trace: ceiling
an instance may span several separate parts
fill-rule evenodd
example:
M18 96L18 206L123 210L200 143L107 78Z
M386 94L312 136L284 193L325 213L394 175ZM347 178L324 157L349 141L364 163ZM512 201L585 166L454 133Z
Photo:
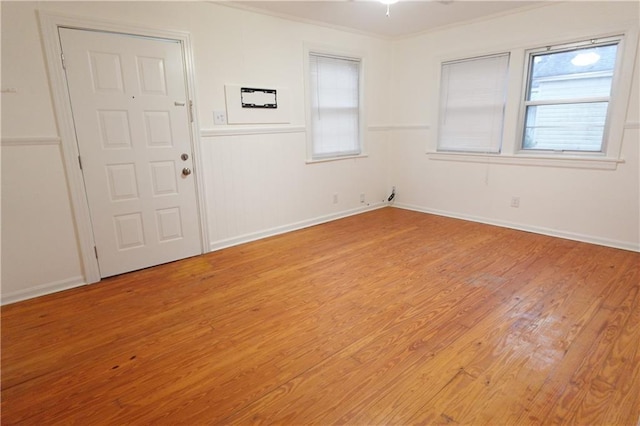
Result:
M466 0L426 0L418 1L402 0L390 6L390 16L386 17L386 6L375 0L339 0L317 1L294 0L288 1L249 1L236 0L224 3L231 6L311 23L331 26L388 38L396 38L484 18L494 15L507 13L520 8L527 8L545 3L545 1L534 1L506 0L496 1Z

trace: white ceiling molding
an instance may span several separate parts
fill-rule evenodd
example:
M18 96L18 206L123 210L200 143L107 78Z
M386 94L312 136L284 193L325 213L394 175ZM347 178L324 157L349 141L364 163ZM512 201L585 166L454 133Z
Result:
M552 4L552 1L544 0L527 1L523 0L500 1L466 0L414 1L400 0L393 5L391 16L386 16L386 5L376 0L337 0L315 1L298 0L282 1L260 0L246 1L242 0L222 1L210 0L209 2L248 11L309 24L317 25L384 39L397 39L451 27L475 22L524 11Z

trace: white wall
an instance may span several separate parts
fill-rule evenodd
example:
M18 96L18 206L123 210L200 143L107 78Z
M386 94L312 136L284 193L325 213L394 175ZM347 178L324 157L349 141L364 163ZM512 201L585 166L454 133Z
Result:
M394 46L394 72L392 82L394 121L398 123L420 123L429 125L429 130L393 132L389 148L393 161L390 180L398 189L397 205L418 210L474 220L636 250L640 248L639 223L639 144L638 67L636 62L631 100L626 116L621 156L626 161L614 170L605 170L509 164L493 164L490 159L477 162L446 161L431 159L426 153L429 147L435 147L438 99L437 73L440 62L444 59L471 57L482 54L512 51L510 67L523 68L524 50L548 43L579 39L638 26L638 2L566 2L423 35L396 42ZM511 84L509 98L506 111L504 146L518 144L517 126L520 86ZM511 208L510 202L513 196L520 197L520 208ZM515 76L521 79L522 74L519 70Z
M627 113L622 152L625 163L612 170L599 170L430 160L425 153L428 145L434 143L437 106L437 71L440 58L537 45L541 39L570 39L606 27L627 25L630 18L637 28L638 5L582 2L553 5L393 42L255 14L210 3L172 2L2 2L2 89L15 88L18 92L2 94L2 299L4 303L84 283L73 215L37 21L36 9L153 28L190 31L193 45L207 218L210 250L367 209L358 200L363 191L371 204L383 200L392 184L399 190L395 205L635 249L639 249L639 97L633 96ZM304 43L320 44L364 52L367 62L365 81L366 136L369 157L306 165L303 68ZM256 134L239 131L237 126L214 126L213 111L224 109L224 84L252 84L290 87L292 95L291 123L274 132L258 125ZM508 207L512 195L521 197L520 209ZM638 69L636 65L633 93L638 93ZM332 204L333 193L339 193L339 204Z
M389 101L390 60L390 41L280 19L205 2L2 2L2 88L16 88L16 92L2 95L2 246L2 299L4 303L78 285L84 282L74 222L57 128L38 25L36 10L152 28L186 31L191 34L195 66L197 109L200 127L206 207L210 244L205 251L320 222L372 208L380 204L386 193L386 132L367 129L364 141L368 157L312 164L306 164L303 63L305 43L358 52L365 56L365 98L366 128L386 121ZM266 125L258 126L257 134L246 134L237 126L213 126L213 110L225 110L224 84L237 84L290 88L292 95L291 122L275 133ZM360 203L360 193L365 193L367 203ZM338 193L338 204L333 203L333 193Z
M49 288L58 289L80 285L84 282L65 174L48 85L44 59L39 39L39 32L32 7L3 2L1 6L2 54L2 89L16 89L16 93L2 93L2 175L2 218L2 297L16 295L22 298L49 292Z

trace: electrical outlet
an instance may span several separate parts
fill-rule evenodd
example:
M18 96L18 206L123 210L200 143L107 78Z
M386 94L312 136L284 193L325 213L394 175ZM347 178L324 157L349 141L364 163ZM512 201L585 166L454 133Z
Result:
M365 193L360 193L360 203L365 203Z
M518 197L512 197L510 206L514 208L519 208L520 200L520 198Z
M333 195L333 204L337 204L338 202L338 195L339 194L335 193Z
M226 111L214 111L214 124L217 125L223 125L227 124L227 122Z

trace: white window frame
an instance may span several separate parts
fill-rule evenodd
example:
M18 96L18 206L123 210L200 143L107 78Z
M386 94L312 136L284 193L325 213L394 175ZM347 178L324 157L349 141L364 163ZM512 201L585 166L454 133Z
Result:
M311 44L304 44L304 72L305 98L306 136L306 142L307 154L306 163L309 164L348 159L367 157L365 139L365 121L364 86L365 88L364 80L366 61L365 55L360 52L337 49L330 47ZM340 59L353 60L359 61L359 115L358 142L360 150L359 154L353 154L329 156L322 156L314 157L313 140L310 74L310 54L326 56Z
M521 99L519 123L519 153L543 153L548 155L595 156L606 156L609 143L609 132L613 117L612 113L614 101L614 89L619 79L621 64L623 36L594 38L571 43L558 44L530 49L525 52L525 74L523 78L523 87ZM610 95L606 97L600 97L552 100L527 100L530 88L533 59L539 53L557 53L566 52L583 48L616 44L617 48L616 60L614 65ZM608 102L608 107L600 150L596 151L578 150L557 150L524 148L525 130L527 106L571 104L584 104L593 102Z
M427 144L426 154L430 160L534 166L590 169L613 170L626 161L621 157L622 142L627 121L627 113L634 77L634 67L638 45L639 30L637 26L623 28L613 27L595 32L585 32L570 39L559 37L540 38L535 44L503 46L499 49L491 50L481 53L487 55L501 51L510 52L511 59L509 69L507 102L505 110L502 151L498 154L443 152L437 152L437 132L432 132ZM607 124L606 140L602 145L606 147L604 152L572 152L534 151L521 149L522 138L524 126L524 113L521 109L527 90L528 57L526 52L545 46L565 45L591 39L602 39L608 37L621 37L616 58L620 63L613 80L608 114L610 118ZM439 93L440 67L442 62L461 57L479 56L479 52L470 52L443 57L434 65L436 78L432 93ZM434 120L437 120L438 101L432 101L432 111L434 111Z

